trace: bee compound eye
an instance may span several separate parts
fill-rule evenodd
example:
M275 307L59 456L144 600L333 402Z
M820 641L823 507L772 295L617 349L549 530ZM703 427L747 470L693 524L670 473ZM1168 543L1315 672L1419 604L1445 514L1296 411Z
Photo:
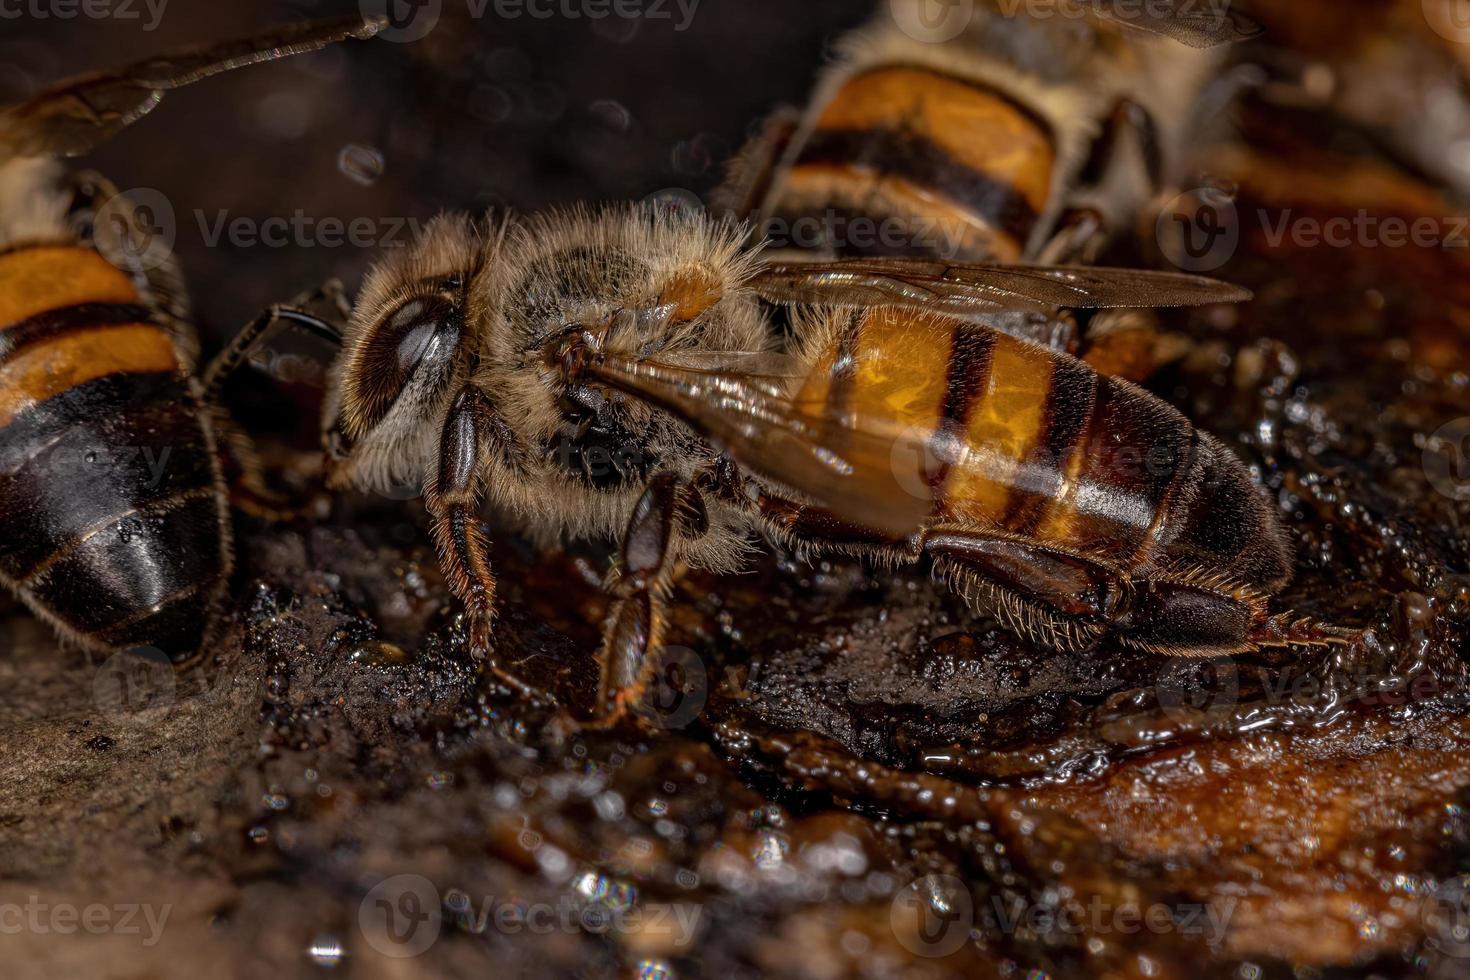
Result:
M405 302L384 323L371 344L365 363L367 370L382 373L396 388L405 384L423 361L432 356L441 355L458 340L461 331L462 315L458 306L447 298L440 296L423 296Z
M424 366L431 364L437 369L434 378L425 383L433 384L447 376L446 368L458 347L464 326L462 309L447 296L427 295L408 299L383 321L367 340L360 362L351 375L350 385L360 401L354 415L363 431L376 425Z

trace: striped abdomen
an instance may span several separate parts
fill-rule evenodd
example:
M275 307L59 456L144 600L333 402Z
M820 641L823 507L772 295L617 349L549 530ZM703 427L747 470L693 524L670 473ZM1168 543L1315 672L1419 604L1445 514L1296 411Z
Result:
M850 76L818 113L792 154L790 168L776 179L766 210L773 241L795 247L821 247L838 255L915 254L974 261L1018 261L1050 196L1056 155L1051 130L1038 116L998 90L921 67L885 66Z
M177 660L195 653L230 568L227 517L212 440L169 335L153 321L131 281L92 249L69 245L20 247L0 254L0 576L37 612L83 646L100 649L155 646Z
M817 360L797 399L824 417L855 419L861 429L905 434L894 445L927 445L926 459L896 448L893 459L900 482L932 494L939 519L995 528L1129 570L1164 560L1222 571L1246 583L1271 588L1285 580L1289 569L1275 521L1241 463L1213 437L1197 431L1179 411L1132 384L1096 373L1072 357L969 322L895 309L857 311Z

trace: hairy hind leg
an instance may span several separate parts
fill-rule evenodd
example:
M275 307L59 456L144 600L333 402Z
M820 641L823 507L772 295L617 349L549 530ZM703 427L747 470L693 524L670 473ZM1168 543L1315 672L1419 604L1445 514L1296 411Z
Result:
M1298 646L1350 645L1362 638L1364 631L1325 625L1291 613L1269 614L1266 596L1252 589L1231 583L1228 579L1197 574L1165 575L1136 582L1127 608L1115 624L1120 642L1129 647L1163 655L1205 657Z
M939 524L922 529L905 539L895 540L876 531L847 522L824 509L763 495L757 502L763 516L784 536L811 550L836 550L871 555L900 563L917 561L927 555L957 594L975 609L994 615L1010 629L1048 647L1070 650L1084 646L1105 630L1107 619L1120 600L1122 589L1117 571L1092 559L1002 532L961 525Z
M972 608L991 614L1014 632L1051 649L1070 650L1086 647L1106 630L1108 619L1120 601L1123 589L1116 571L1088 558L997 532L943 525L924 531L918 544L950 585Z

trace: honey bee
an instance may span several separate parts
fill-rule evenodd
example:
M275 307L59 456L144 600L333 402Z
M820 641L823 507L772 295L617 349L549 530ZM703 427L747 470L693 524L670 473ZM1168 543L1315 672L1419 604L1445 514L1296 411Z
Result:
M230 514L221 472L219 426L211 410L214 391L242 356L236 344L196 375L199 349L177 265L165 249L135 247L147 225L132 203L95 175L64 183L56 159L85 153L153 109L166 91L225 70L320 48L349 36L370 37L380 25L356 20L296 25L268 35L157 57L113 73L91 75L56 85L24 103L0 110L0 503L0 581L71 644L101 653L151 646L177 662L189 659L202 645L233 565Z
M869 25L843 38L805 113L779 112L734 162L730 179L717 194L717 206L743 217L754 214L756 234L820 256L906 254L973 262L1090 262L1117 229L1129 227L1140 208L1173 174L1177 158L1224 60L1223 45L1255 36L1257 27L1222 3L1051 2L1039 4L986 0L947 5L949 16L964 15L953 30L926 21L932 0L891 0Z
M604 627L597 715L606 722L638 716L657 670L676 564L737 571L761 534L805 554L861 554L895 567L928 560L971 605L1048 648L1075 650L1109 634L1126 647L1165 655L1210 656L1264 648L1349 642L1353 633L1270 612L1267 604L1293 570L1284 529L1239 459L1167 404L1127 382L1100 375L1067 354L1014 337L983 322L1019 310L1190 305L1243 300L1245 290L1184 274L1095 268L962 264L890 258L805 262L766 262L735 223L643 206L544 215L481 228L461 216L437 219L420 244L384 259L367 277L331 375L324 424L330 487L382 488L421 478L446 579L466 606L472 650L505 682L520 686L490 651L495 585L479 515L483 502L535 536L621 536L620 559L607 585L614 602ZM792 307L794 331L783 342L772 321L776 306Z
M1182 150L1232 96L1238 73L1224 71L1226 45L1255 36L1260 29L1223 2L1146 3L986 0L940 5L928 0L890 0L868 25L844 37L805 111L779 111L733 162L729 178L713 197L715 209L754 220L756 234L782 246L781 257L912 256L963 262L1092 263L1121 230L1131 228L1147 204L1180 176ZM1189 346L1165 332L1151 310L1117 309L1085 318L1017 313L994 324L1018 336L1075 353L1101 372L1141 381Z

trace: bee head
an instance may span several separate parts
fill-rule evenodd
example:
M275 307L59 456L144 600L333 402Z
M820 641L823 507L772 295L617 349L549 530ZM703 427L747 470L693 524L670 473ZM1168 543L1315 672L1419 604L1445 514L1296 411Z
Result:
M330 486L383 490L419 481L432 458L437 423L469 369L473 353L465 340L470 316L475 315L469 289L477 268L478 240L467 220L442 218L428 225L423 242L390 256L369 275L347 331L342 352L332 370L322 426Z

